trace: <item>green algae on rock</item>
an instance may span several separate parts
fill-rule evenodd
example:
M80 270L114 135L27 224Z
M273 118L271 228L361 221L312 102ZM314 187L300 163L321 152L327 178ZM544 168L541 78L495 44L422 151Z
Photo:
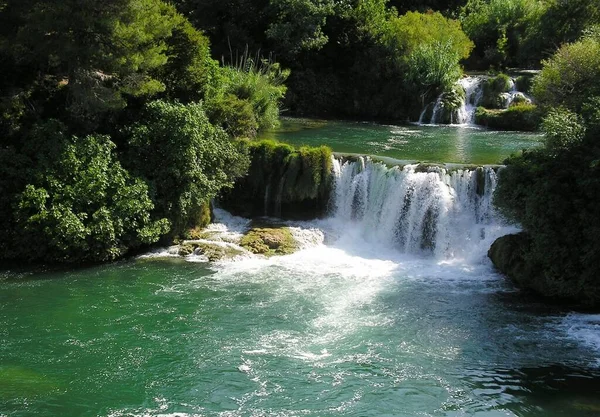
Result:
M299 249L298 245L293 236L289 228L285 227L279 227L277 228L255 228L250 230L241 240L240 245L245 249L255 254L259 254L268 256L279 255L284 255L293 253Z

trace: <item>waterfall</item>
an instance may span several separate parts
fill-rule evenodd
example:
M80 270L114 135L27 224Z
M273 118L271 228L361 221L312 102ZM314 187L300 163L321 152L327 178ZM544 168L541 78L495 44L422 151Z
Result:
M491 77L484 75L464 77L457 82L456 88L463 90L465 94L461 104L458 108L448 109L444 107L445 102L444 99L448 92L443 93L433 102L427 104L420 114L419 124L423 124L425 119L426 121L430 110L433 106L433 110L431 113L430 124L448 123L462 125L466 124L471 126L475 121L475 113L478 106L482 103L484 96L484 83ZM499 94L502 101L503 108L507 109L514 101L531 103L532 99L524 93L517 90L515 79L510 79L510 91Z
M492 197L496 184L496 172L498 168L482 167L475 169L450 169L442 167L424 167L420 165L409 165L402 167L388 167L382 163L373 161L368 158L361 157L354 161L334 160L334 172L335 180L331 211L332 220L358 231L365 239L396 248L403 253L430 253L439 258L453 258L458 256L483 255L495 238L506 233L506 229L495 212L492 203Z
M482 77L466 77L461 79L458 83L464 90L465 94L465 98L461 106L458 111L458 116L457 120L458 124L473 124L474 122L476 108L480 103L483 97L483 92L482 83L485 79Z

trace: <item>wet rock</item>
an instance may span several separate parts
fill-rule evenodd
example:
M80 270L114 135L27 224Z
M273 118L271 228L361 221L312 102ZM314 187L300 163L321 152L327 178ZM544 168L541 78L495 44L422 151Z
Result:
M290 254L296 252L299 248L289 228L285 227L279 227L277 228L254 228L247 232L245 236L241 239L240 246L252 253L269 256Z

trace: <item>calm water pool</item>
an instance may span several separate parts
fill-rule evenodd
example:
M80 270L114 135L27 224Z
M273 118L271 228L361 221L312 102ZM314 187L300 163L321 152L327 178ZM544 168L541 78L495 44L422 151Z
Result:
M540 145L543 139L542 135L534 133L493 131L471 126L420 126L416 125L398 126L359 122L321 121L306 119L289 119L283 119L281 127L275 130L263 133L260 137L276 139L295 145L307 145L318 146L324 144L330 146L335 152L385 156L401 160L477 164L498 164L513 153Z

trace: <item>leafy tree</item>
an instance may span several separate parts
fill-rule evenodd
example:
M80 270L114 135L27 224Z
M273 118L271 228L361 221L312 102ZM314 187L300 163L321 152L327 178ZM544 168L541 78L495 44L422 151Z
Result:
M590 98L594 96L600 96L600 85L598 81L600 77L600 37L593 33L576 42L564 45L549 59L543 62L544 66L541 72L533 81L533 93L540 105L547 107L555 107L562 106L577 113L581 111L583 104Z
M144 182L129 175L115 158L114 150L115 146L108 137L97 135L84 138L70 137L64 133L64 126L51 120L32 130L26 150L32 161L28 164L20 164L20 170L32 169L28 183L14 199L12 218L13 224L11 248L6 248L3 257L15 257L56 262L104 261L113 260L123 255L133 248L156 242L170 228L166 219L152 221L150 217L153 205L148 195L148 187Z
M276 18L266 31L267 37L277 41L278 50L283 54L293 56L304 50L321 49L328 41L328 37L324 34L323 30L327 17L334 12L334 0L271 0L270 5L274 12Z
M195 225L202 213L202 207L223 188L231 187L235 178L244 174L248 166L248 158L223 130L210 124L201 104L192 103L187 105L162 101L153 101L145 106L141 120L129 129L130 163L134 172L138 173L148 181L155 206L155 218L168 218L173 226L172 233L176 234Z
M392 53L400 64L406 67L409 90L417 90L424 98L440 91L449 91L463 72L458 62L468 57L473 45L462 30L459 22L445 18L439 13L431 13L423 14L416 12L409 12L403 16L390 18L389 27L383 36L385 44L392 49Z
M590 306L600 304L600 267L597 261L600 251L598 236L600 228L600 146L598 139L600 120L598 88L589 77L598 76L600 53L595 35L560 48L552 58L544 62L544 69L534 81L534 91L539 101L549 110L542 124L546 137L546 146L541 149L524 152L507 160L507 167L500 171L495 203L506 216L521 223L525 231L525 242L509 249L523 264L516 269L529 271L521 280L523 284L547 296L563 298Z
M532 59L526 55L521 53L521 59L517 60L526 37L531 33L538 37L536 29L539 25L546 8L544 1L534 0L469 0L461 11L461 19L465 31L476 44L475 54L483 65L491 65L499 67L523 64ZM540 59L539 51L528 51L534 53L534 61Z

